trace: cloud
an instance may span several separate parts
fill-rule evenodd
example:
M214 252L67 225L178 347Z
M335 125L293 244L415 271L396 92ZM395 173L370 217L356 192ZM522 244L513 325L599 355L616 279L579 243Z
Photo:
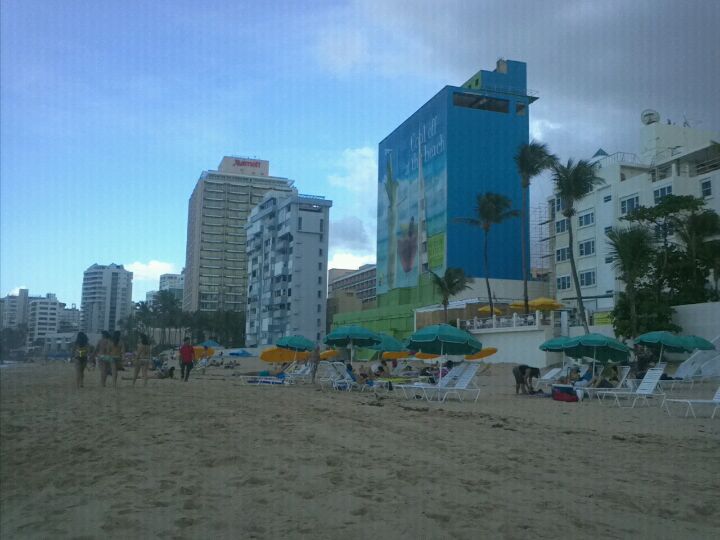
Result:
M138 261L123 265L126 269L133 272L133 281L159 281L160 275L167 273L178 273L173 263L152 260L150 262L144 263Z
M329 241L331 250L338 250L359 251L365 253L374 252L375 244L375 239L370 237L362 220L356 216L346 216L331 222Z
M8 296L16 296L19 294L19 290L22 289L27 289L29 288L25 285L21 285L14 288L7 293Z
M336 252L328 262L328 268L356 269L365 264L375 264L375 255L366 255L360 256L352 253L342 252Z
M368 147L362 147L358 148L347 148L343 150L341 159L338 164L340 168L345 170L343 174L334 174L328 176L328 181L331 185L339 187L355 192L360 192L370 196L377 197L377 153L375 149Z
M360 30L352 31L344 31L336 29L332 29L321 33L315 46L315 54L320 64L332 73L343 74L360 68L369 62L369 55L367 38Z

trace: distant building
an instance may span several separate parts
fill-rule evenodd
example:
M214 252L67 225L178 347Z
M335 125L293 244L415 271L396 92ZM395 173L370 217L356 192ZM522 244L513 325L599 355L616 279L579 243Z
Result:
M82 316L81 327L85 333L98 333L104 330L113 331L119 328L119 321L131 314L132 304L132 272L125 270L122 265L113 264L105 265L93 264L84 273L81 304Z
M248 273L245 228L251 209L260 202L263 196L270 190L291 193L292 182L286 179L269 176L269 161L244 158L224 157L216 171L203 171L189 201L185 274L183 300L183 310L192 312L225 310L246 311L247 277Z
M606 181L574 205L576 214L573 218L574 246L568 246L567 219L562 214L561 201L553 196L548 201L551 216L550 243L551 282L558 300L570 306L577 302L569 261L569 249L574 251L579 279L585 306L591 312L606 312L613 309L617 295L625 286L618 278L606 237L607 231L614 227L627 227L628 223L620 220L638 206L652 207L667 195L690 195L706 199L706 207L720 213L720 148L716 141L720 140L720 134L672 124L660 123L658 113L647 110L643 115L643 125L641 129L641 155L619 152L609 155L601 149L593 157L597 175Z
M48 293L45 298L33 298L29 305L27 343L28 347L38 342L42 347L45 342L45 336L49 334L55 334L58 330L60 315L63 308L63 304L57 300L55 294Z
M12 328L16 329L19 325L28 323L29 305L31 299L28 289L19 289L17 295L8 295L2 299L2 328ZM34 298L41 298L39 297L31 297Z
M246 344L251 347L275 343L281 336L297 334L320 341L326 332L327 258L329 212L332 202L321 197L273 191L268 193L252 211L247 224L248 296L246 319Z
M159 291L155 290L151 290L153 291L147 291L146 294L145 301L148 306L148 307L152 307L155 303L157 295Z
M77 332L80 330L81 318L81 312L74 304L68 309L63 303L63 309L60 310L58 324L58 332Z
M181 274L161 274L159 281L159 290L183 289L184 281L184 276Z
M356 270L336 269L331 269L328 287L328 296L333 298L339 291L347 292L351 292L365 305L373 303L376 298L376 265L372 264L366 264Z

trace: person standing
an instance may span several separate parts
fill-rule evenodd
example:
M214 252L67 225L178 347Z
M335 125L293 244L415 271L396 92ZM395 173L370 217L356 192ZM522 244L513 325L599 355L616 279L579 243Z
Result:
M319 346L316 345L312 352L311 352L310 356L308 360L310 362L311 370L311 378L312 384L316 384L315 383L318 367L320 360Z
M179 352L181 365L181 380L187 382L192 368L195 357L194 350L190 343L190 338L185 338Z
M138 345L134 361L134 367L133 386L135 383L141 370L142 370L143 381L143 386L147 386L148 374L148 368L151 361L151 347L149 339L147 335L143 333L144 334L140 334L140 342Z
M106 331L101 331L101 338L96 347L94 358L99 367L101 387L106 387L106 379L109 371L114 371L116 376L116 370L111 353L111 345L110 334Z
M84 379L84 372L87 366L89 355L89 341L87 335L83 332L79 332L77 335L76 340L73 346L73 355L75 363L76 377L76 386L78 389L83 387Z
M113 379L113 387L117 388L117 380L118 370L122 367L122 363L125 351L124 345L121 339L121 331L114 331L110 345L110 351L109 353L112 359L111 366L111 371Z

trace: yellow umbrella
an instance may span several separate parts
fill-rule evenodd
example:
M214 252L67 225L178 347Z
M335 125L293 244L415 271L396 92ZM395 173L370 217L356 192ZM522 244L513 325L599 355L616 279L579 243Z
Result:
M260 354L260 359L266 362L273 363L282 363L293 362L294 360L301 361L307 360L309 356L309 352L294 351L287 349L273 347L265 350Z
M484 305L477 309L479 313L487 314L491 314L491 309L489 305ZM492 307L493 311L492 311L495 315L499 315L502 314L502 310L495 306Z
M194 346L193 348L196 361L203 358L209 358L213 356L215 352L213 348L207 348L200 346Z
M328 349L320 354L320 359L325 360L334 357L338 355L338 351L333 349Z
M396 360L410 357L412 354L406 351L387 351L382 353L382 359L389 360Z
M532 300L528 303L529 307L535 310L545 311L556 310L565 307L554 299L544 297L540 297Z
M525 306L523 301L513 301L509 306L510 309L514 311L520 310L524 310Z
M415 354L415 358L424 360L435 359L440 357L442 355L428 353L418 352Z
M470 355L466 355L465 358L467 360L479 360L490 356L496 353L499 349L492 347L482 349L480 352Z

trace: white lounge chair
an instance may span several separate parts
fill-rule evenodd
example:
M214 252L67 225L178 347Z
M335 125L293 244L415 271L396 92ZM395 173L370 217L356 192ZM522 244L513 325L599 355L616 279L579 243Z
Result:
M714 405L713 411L710 417L711 419L715 417L715 415L720 407L720 387L718 387L717 391L712 399L686 399L682 398L666 399L662 402L667 411L668 415L671 415L670 411L669 402L679 403L683 403L687 404L687 409L685 415L686 418L690 413L695 419L696 416L693 405Z
M561 373L563 368L559 367L551 369L541 376L537 381L538 386L545 384L550 384L556 381L559 377Z
M462 401L462 395L466 393L474 396L474 403L478 400L480 393L479 387L474 383L474 379L480 366L476 362L468 365L465 369L459 373L459 376L453 378L443 387L435 387L434 389L426 388L424 392L428 401L432 400L435 395L439 401L445 401L449 395L456 395L459 401Z
M606 396L612 396L619 407L621 407L619 397L633 398L632 409L640 398L648 405L647 398L655 396L664 396L663 392L656 392L660 378L665 367L656 367L648 370L636 390L615 389L599 390L597 393L599 399L604 400Z
M420 393L423 398L427 399L426 389L434 390L434 389L447 387L452 381L457 380L470 363L463 363L456 365L436 384L423 383L405 384L393 385L403 391L404 398L409 399L413 398Z
M579 388L590 398L591 398L599 392L605 390L620 390L625 389L624 387L628 375L630 370L630 366L624 366L620 368L619 374L619 378L618 382L614 388L608 388L586 387Z

